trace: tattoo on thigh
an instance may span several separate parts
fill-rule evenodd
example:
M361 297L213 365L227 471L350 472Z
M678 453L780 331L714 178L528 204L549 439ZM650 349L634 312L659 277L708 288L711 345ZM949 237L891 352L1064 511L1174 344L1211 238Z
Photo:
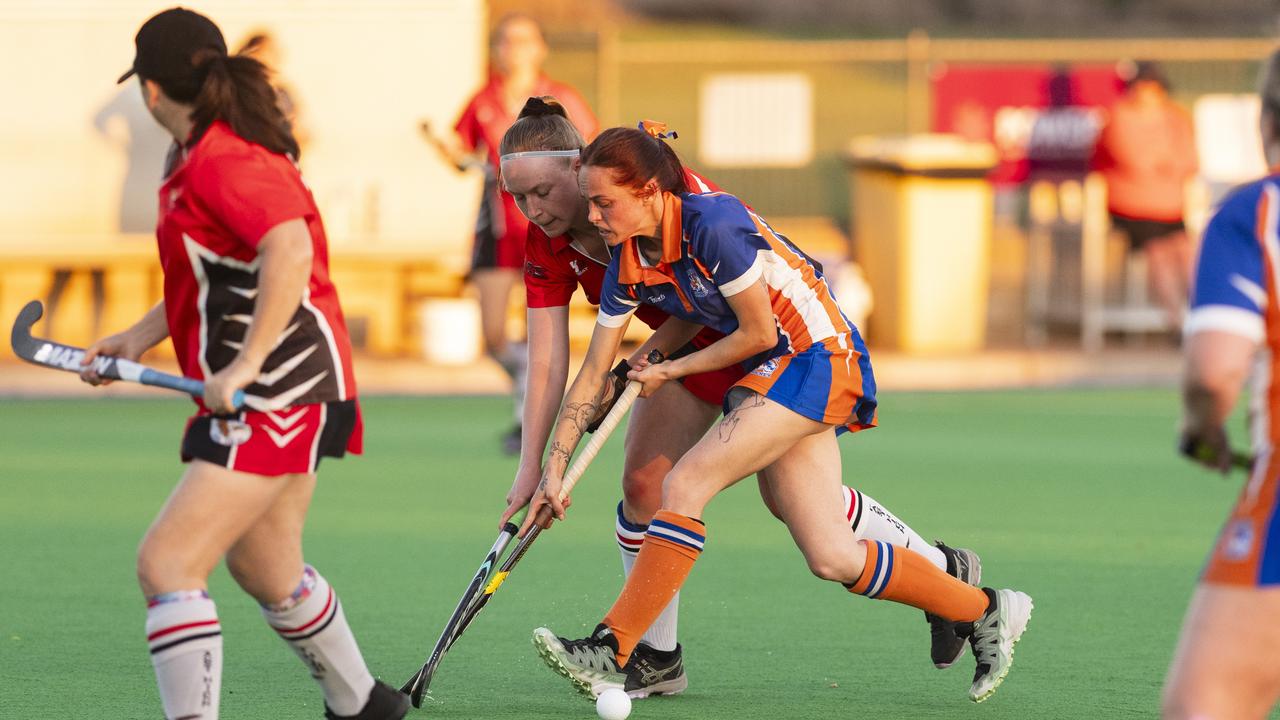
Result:
M718 436L722 443L728 443L731 439L733 433L740 421L742 413L753 408L762 407L765 403L763 397L755 393L750 393L727 414L718 425Z

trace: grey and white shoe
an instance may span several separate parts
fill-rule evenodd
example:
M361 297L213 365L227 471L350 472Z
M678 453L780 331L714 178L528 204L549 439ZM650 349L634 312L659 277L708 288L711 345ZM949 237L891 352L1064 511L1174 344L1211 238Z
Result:
M948 668L964 654L972 624L967 622L959 623L926 612L925 616L930 626L931 638L931 659L936 668L942 669ZM935 544L947 558L947 573L969 585L978 586L981 580L981 562L979 557L974 551L963 548L952 548L939 541Z
M617 639L606 625L600 623L589 637L578 640L569 640L557 636L549 628L539 627L533 633L532 641L539 655L551 669L570 680L578 692L590 698L598 697L600 693L610 688L625 689L628 677L616 661Z
M991 696L1006 677L1013 661L1014 647L1026 629L1034 606L1031 597L1024 593L1008 589L995 590L982 588L990 600L989 609L974 623L970 641L976 661L975 675L969 694L971 701L982 702Z
M636 647L623 670L626 676L624 689L632 699L641 699L655 695L676 695L688 688L688 679L683 665L682 648L679 644L673 651L659 651L641 642Z

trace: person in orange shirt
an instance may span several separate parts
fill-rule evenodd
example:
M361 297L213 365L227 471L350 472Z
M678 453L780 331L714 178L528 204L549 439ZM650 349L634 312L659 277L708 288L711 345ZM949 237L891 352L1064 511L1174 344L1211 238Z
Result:
M503 445L507 454L519 454L525 368L527 364L527 350L523 343L511 343L507 336L506 323L511 291L521 282L528 223L511 196L498 183L499 149L503 135L514 122L529 96L555 96L566 109L568 117L586 139L593 138L599 124L584 99L571 86L550 79L541 71L548 51L541 27L533 18L522 14L504 15L494 28L491 40L493 70L487 83L468 102L455 125L452 137L436 138L425 123L422 130L446 160L462 171L477 166L484 168L485 186L477 220L471 270L468 278L479 294L482 329L486 350L512 378L515 401L515 426L504 436Z
M1100 134L1092 164L1106 178L1108 189L1108 209L1114 226L1128 237L1132 249L1146 254L1150 291L1167 313L1172 327L1180 329L1184 314L1194 253L1183 223L1185 185L1198 171L1193 127L1189 114L1169 97L1169 84L1161 69L1152 62L1140 62L1135 65L1123 96L1110 108L1108 119Z

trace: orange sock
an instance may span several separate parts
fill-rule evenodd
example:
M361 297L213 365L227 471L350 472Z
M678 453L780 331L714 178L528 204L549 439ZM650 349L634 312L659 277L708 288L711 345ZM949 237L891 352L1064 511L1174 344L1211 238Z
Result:
M920 554L880 541L861 541L866 546L867 556L863 573L850 588L852 592L876 599L890 600L912 606L955 622L976 621L987 609L989 601L984 591L963 582L940 570Z
M661 509L652 519L632 570L618 599L604 619L604 623L611 629L618 642L618 665L625 665L637 643L679 590L702 550L705 539L705 525L699 520Z

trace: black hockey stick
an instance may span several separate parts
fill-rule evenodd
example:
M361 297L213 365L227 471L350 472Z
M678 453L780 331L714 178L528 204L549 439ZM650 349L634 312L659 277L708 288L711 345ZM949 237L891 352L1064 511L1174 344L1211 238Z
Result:
M422 699L440 662L459 634L469 610L487 588L487 580L509 543L516 535L527 513L527 506L504 524L498 537L475 574L438 639L426 663L400 690L409 695L414 707L421 707Z
M469 626L527 551L551 516L551 508L545 505L540 511L533 526L496 572L490 573L493 560L499 557L526 517L527 507L505 524L501 534L475 576L439 638L427 662L401 689L409 695L414 707L421 707L422 699L444 655ZM564 476L560 496L562 500L567 496L634 402L642 388L641 383L632 381L628 383ZM662 355L656 351L650 357L651 362L661 361Z

